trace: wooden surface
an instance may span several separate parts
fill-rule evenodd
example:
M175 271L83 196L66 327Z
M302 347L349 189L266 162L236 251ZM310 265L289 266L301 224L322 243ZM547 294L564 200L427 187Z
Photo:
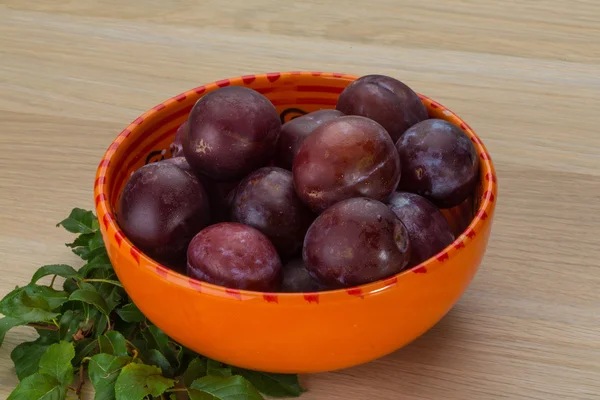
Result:
M0 0L0 260L0 296L18 284L25 284L38 265L76 261L63 244L71 237L53 226L75 206L91 208L94 171L108 144L130 121L164 99L201 84L247 73L308 69L362 74L379 73L393 75L457 112L482 136L496 164L499 177L499 201L493 234L481 270L457 306L436 327L409 346L376 362L347 370L302 378L309 390L302 399L434 399L600 399L600 3L592 0L485 1L467 0L400 0L348 1L202 0L153 1L81 0ZM9 355L15 344L34 335L24 327L10 332L0 352L0 398L6 398L17 382Z

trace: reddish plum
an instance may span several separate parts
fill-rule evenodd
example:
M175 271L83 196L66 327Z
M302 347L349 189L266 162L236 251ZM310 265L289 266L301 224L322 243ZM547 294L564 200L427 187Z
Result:
M326 285L330 287L349 287L368 283L391 276L401 271L407 266L410 256L410 244L407 229L394 213L384 204L376 200L364 198L354 198L339 202L326 210L313 222L306 235L303 250L303 259L309 272Z
M453 242L455 238L450 226L442 213L436 206L426 199L416 194L404 192L396 192L392 194L388 203L390 208L398 217L403 223L407 229L410 241L411 255L408 267L414 266L430 258L438 253Z
M187 160L196 171L216 181L239 180L254 170L267 164L273 155L281 127L279 116L274 106L265 96L251 89L238 86L229 86L214 91L200 98L191 111L188 121L189 126L187 134L183 141L183 151Z
M301 202L294 189L292 173L284 169L276 167L262 167L243 179L237 188L231 209L232 220L254 227L264 233L276 247L281 257L288 257L298 253L302 246L305 233L315 217L309 208Z
M474 145L470 139L460 128L449 122L439 119L430 119L419 123L407 130L396 144L402 165L402 176L397 190L405 191L418 194L428 199L440 208L450 208L458 205L473 193L476 184L479 171L479 159Z
M354 197L367 197L384 202L395 189L400 179L400 160L394 144L383 127L370 119L358 116L342 116L321 125L305 140L295 158L293 168L294 183L298 197L314 211L320 212L339 201Z
M210 283L234 289L271 292L279 290L281 283L281 262L275 248L268 238L259 231L249 226L237 223L226 222L209 226L197 234L190 243L187 254L188 258L187 267L188 275L193 278Z
M326 122L344 115L339 110L325 109L312 112L308 114L293 119L289 121L282 126L275 156L275 165L286 169L291 170L293 165L293 160L304 140L319 126Z
M118 222L126 237L149 256L160 262L167 264L176 264L185 259L186 248L194 235L204 228L209 223L210 209L207 194L203 186L194 174L170 161L166 160L142 166L130 177L121 193L117 217Z
M336 109L347 115L360 115L374 120L384 127L394 142L411 126L428 118L428 114L424 105L415 92L405 84L394 78L381 75L367 75L358 79L346 87L339 97Z

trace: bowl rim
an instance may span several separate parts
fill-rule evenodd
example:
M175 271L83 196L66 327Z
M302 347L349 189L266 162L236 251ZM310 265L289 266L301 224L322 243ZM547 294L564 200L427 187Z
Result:
M129 135L137 130L142 121L161 113L168 113L171 106L180 102L182 98L195 97L228 85L247 86L256 80L274 82L278 79L295 77L333 79L353 81L361 76L329 72L303 71L289 71L247 75L221 80L194 88L172 97L147 111L133 121L111 142L98 166L94 185L95 207L98 218L102 219L100 229L106 241L109 230L113 231L120 252L126 251L135 259L140 266L151 271L158 278L188 290L192 289L202 293L242 300L247 300L260 298L268 302L278 303L278 298L297 298L309 303L316 302L338 301L343 297L347 299L349 295L362 297L378 294L391 289L404 277L413 273L419 274L433 272L439 268L447 267L449 259L460 252L464 252L482 226L491 222L496 203L498 186L494 165L484 144L470 126L448 108L422 94L416 92L428 110L435 109L469 136L477 151L480 163L481 189L478 208L474 217L469 224L453 242L438 253L421 263L387 278L354 287L315 292L299 292L295 293L279 292L274 293L234 289L199 281L172 270L155 261L136 248L121 231L115 218L109 201L110 197L106 183L106 176L111 167L111 160L118 147L124 143Z

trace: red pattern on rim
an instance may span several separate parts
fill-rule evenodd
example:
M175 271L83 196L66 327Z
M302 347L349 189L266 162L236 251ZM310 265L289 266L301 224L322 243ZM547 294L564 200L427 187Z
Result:
M125 138L126 138L131 134L131 130L127 129L123 130L119 136Z
M490 180L495 183L497 182L496 176L495 175L491 173L487 173L485 176L485 178L487 181L491 181Z
M164 278L167 278L169 274L169 270L165 267L161 265L158 265L156 268L156 272Z
M338 78L344 77L343 76L343 74L339 73L333 73L333 77Z
M137 263L138 265L140 264L140 260L141 252L134 246L132 246L130 250L130 253L131 255Z
M309 303L313 303L318 304L319 302L319 295L317 294L304 294L304 299Z
M270 303L274 303L278 304L279 303L277 294L271 293L265 293L263 294L263 298L266 302Z
M221 88L228 86L231 84L231 80L229 79L225 79L216 82L216 85Z
M114 142L109 146L108 150L111 151L116 151L117 147L118 148L120 144L121 143L116 141Z
M100 185L104 185L106 183L106 179L105 176L101 176L97 178L96 179L94 183L94 187L96 187Z
M108 167L110 163L111 160L109 159L104 159L100 162L99 166L102 167Z
M397 284L398 280L398 278L394 276L394 277L388 279L384 281L384 285L387 286L392 286Z
M465 235L469 238L472 239L476 236L476 232L471 228L469 228L465 231Z
M103 223L106 230L108 229L108 227L109 223L113 220L112 216L108 213L105 213L103 217Z
M188 283L191 288L199 292L202 292L203 290L201 282L198 281L194 279L188 279Z
M427 273L427 270L425 266L418 266L412 270L413 272L418 274Z
M159 104L157 106L153 107L153 110L158 111L162 110L162 109L166 108L165 104L163 103Z
M314 71L316 72L311 72L311 75L317 77L321 76L323 74L320 72Z
M443 262L448 260L449 258L449 256L447 252L443 252L443 253L436 257L437 261L439 262Z
M181 93L183 94L179 94L173 98L179 102L181 102L187 99L187 97L185 93Z
M274 82L278 80L280 78L281 74L279 73L267 73L267 78L270 82Z
M466 125L463 123L461 123L460 126L460 128L466 131L467 129Z
M206 87L205 86L201 86L194 89L194 90L197 94L201 95L202 94L206 91Z
M242 76L242 81L246 84L250 84L256 80L256 76L254 75L245 75L247 76Z
M488 216L486 212L484 210L480 210L476 215L476 217L480 218L482 220L486 220Z
M240 290L227 288L225 290L225 293L234 298L238 300L241 300L242 298Z
M484 196L482 197L492 202L496 199L495 198L493 194L492 191L488 190L482 195Z
M358 297L363 298L364 298L364 296L361 288L351 288L351 289L347 289L346 291L349 295Z
M458 242L457 242L453 245L456 250L457 248L457 250L465 247L465 245L463 241L462 240Z
M480 153L480 158L483 160L490 160L490 158L488 154L485 151Z
M481 145L482 143L480 139L478 137L474 136L472 138L471 136L471 141L476 144Z
M124 239L124 234L122 233L123 232L119 230L115 232L114 236L116 243L117 241L117 245L120 249L121 245L121 244Z
M432 108L436 109L440 108L439 104L438 104L433 101L431 101L430 104Z
M143 123L144 119L142 117L138 117L137 119L132 122L132 124L137 125L139 125Z
M100 193L102 194L97 195L95 199L95 203L96 207L98 206L101 201L106 201L106 195L104 193Z

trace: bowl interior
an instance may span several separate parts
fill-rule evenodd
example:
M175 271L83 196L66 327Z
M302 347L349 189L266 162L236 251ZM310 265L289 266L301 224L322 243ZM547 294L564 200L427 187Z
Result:
M307 113L321 109L334 108L339 95L347 85L358 77L350 75L313 72L287 72L245 76L220 81L190 90L156 106L134 121L123 131L111 145L99 166L96 184L96 204L102 208L102 213L111 220L104 224L114 224L115 230L119 233L117 221L113 216L117 214L118 198L129 176L143 165L161 160L172 156L169 147L179 126L184 122L196 101L203 95L220 87L231 85L241 85L250 87L266 96L275 106L283 123ZM494 170L486 149L474 132L455 114L438 103L419 94L431 117L444 119L458 126L470 136L480 156L480 178L474 193L460 205L451 209L442 210L454 231L458 240L435 257L411 269L437 267L452 251L459 251L465 247L479 220L486 217L486 210L491 204L496 190ZM363 285L362 293L378 289L376 284ZM128 240L121 236L120 240Z

